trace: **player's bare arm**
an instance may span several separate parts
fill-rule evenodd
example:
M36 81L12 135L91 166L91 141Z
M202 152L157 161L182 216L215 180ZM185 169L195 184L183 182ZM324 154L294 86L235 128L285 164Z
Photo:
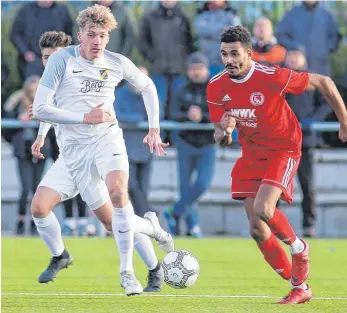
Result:
M234 117L232 116L230 112L226 112L222 117L219 123L215 123L214 125L215 129L214 138L217 143L218 144L222 147L229 146L232 142L232 138L231 136L233 131L236 126L236 121Z
M306 90L313 90L318 89L324 96L333 109L340 123L339 138L342 142L347 142L347 112L346 107L342 98L335 84L331 78L323 75L309 73L309 83Z

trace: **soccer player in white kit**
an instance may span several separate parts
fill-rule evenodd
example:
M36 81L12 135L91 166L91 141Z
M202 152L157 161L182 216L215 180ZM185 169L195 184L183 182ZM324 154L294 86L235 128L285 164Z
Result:
M155 86L152 81L124 56L105 50L109 37L109 32L116 28L117 23L109 8L95 5L80 12L76 20L80 29L78 36L81 45L61 49L52 55L49 59L37 90L33 106L33 118L59 124L59 139L61 146L61 160L70 174L82 197L108 229L112 231L117 242L120 260L121 283L127 295L142 293L142 287L135 277L132 259L134 240L134 230L149 234L161 244L166 246L168 251L173 249L172 238L160 228L158 221L153 212L143 219L134 215L127 191L129 166L122 131L118 126L113 107L114 97L114 89L123 78L127 80L141 91L148 115L149 129L148 135L144 138L144 143L148 144L151 152L156 151L157 155L165 154L164 148L168 145L161 142L159 124L159 104ZM56 246L63 247L65 255L57 256L54 262L64 259L69 260L69 256L65 249L59 232L60 226L54 214L37 205L32 205L32 213L39 232L48 247L53 241ZM63 195L46 188L45 193L51 201L60 202ZM111 204L112 206L112 221L109 221ZM40 197L40 187L35 196Z
M45 192L50 189L61 195L61 201L74 195L78 190L70 174L63 163L60 158L59 165L54 165L48 172L45 177L41 182L39 186L40 192L40 197L34 196L35 201L32 204L32 208L37 211L36 207L45 208L46 213L52 211L55 205L52 201L46 201L50 197L45 196ZM134 236L134 245L136 250L146 265L149 271L148 274L147 285L144 292L156 292L161 291L161 287L163 279L163 273L159 262L156 256L151 240L148 235L136 232ZM63 32L51 31L47 31L41 37L39 43L42 56L42 62L45 67L49 57L55 52L71 44L71 37ZM49 268L42 273L38 279L40 283L46 283L53 280L59 271L69 265L72 260L71 256L68 258L61 258L59 262L52 263ZM44 157L40 150L44 144L45 138L51 126L51 123L40 122L40 125L37 138L32 146L32 154L36 157L43 159ZM60 244L56 248L53 244L52 255L58 257L63 254L64 249ZM58 125L54 125L57 139L58 146L60 147ZM112 214L110 214L109 221L112 221ZM112 207L108 210L112 213Z

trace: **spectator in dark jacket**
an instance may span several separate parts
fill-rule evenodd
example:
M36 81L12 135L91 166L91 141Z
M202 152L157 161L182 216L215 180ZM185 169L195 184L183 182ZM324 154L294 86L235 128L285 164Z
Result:
M277 44L277 41L273 34L273 27L272 22L267 18L263 17L256 20L253 30L252 46L253 50L252 59L257 62L261 64L270 65L268 66L277 65L283 65L286 55L286 50L284 47Z
M37 75L41 76L43 69L41 62L41 53L38 43L41 36L44 32L53 30L60 31L64 31L67 35L72 35L73 22L67 8L63 5L57 3L53 1L36 1L24 5L19 11L14 21L10 35L10 40L16 48L18 53L18 70L22 80L32 75Z
M202 233L199 224L199 216L196 207L196 203L199 198L209 187L214 176L216 160L216 148L213 137L213 131L191 131L187 130L178 132L173 140L177 149L177 155L180 193L179 200L170 208L165 211L165 216L168 220L170 232L175 235L179 235L180 231L179 225L181 217L186 216L188 235L197 237L201 237ZM175 100L170 108L170 119L179 122L210 123L206 95L206 91L209 75L208 67L209 67L208 59L200 52L196 52L189 56L187 63L188 82L177 91ZM192 180L195 171L196 179Z
M143 56L151 65L152 78L157 88L160 104L168 108L164 110L167 118L168 111L174 92L184 81L183 77L185 72L185 67L187 56L194 50L193 45L192 33L188 17L183 13L178 2L170 0L171 1L161 1L158 8L151 11L144 15L140 22L139 31L139 40L138 47Z
M277 30L276 34L279 44L283 45L288 50L298 50L302 52L306 58L309 69L317 73L325 75L329 75L329 54L337 50L341 37L336 20L332 14L318 1L303 1L302 4L294 7L286 13L283 18L277 26Z
M224 71L224 66L221 61L220 52L220 36L226 26L236 26L241 24L241 19L237 16L236 11L231 8L227 1L217 1L208 1L203 4L203 7L198 9L193 23L197 33L197 39L199 50L207 56L210 66L209 70L210 72L210 76L213 76L223 69Z
M150 183L150 179L152 160L152 155L143 143L143 139L147 133L145 130L131 129L124 129L123 133L129 160L129 193L134 209L136 215L143 217L146 212L153 211L148 201L148 190ZM129 124L133 124L147 120L147 116L141 92L127 82L120 88L116 88L116 98L115 107L117 119L122 123ZM141 71L148 75L147 69L143 67L139 67Z
M318 140L319 136L312 132L310 127L313 121L314 122L324 121L327 115L332 111L330 106L321 94L315 91L307 91L300 95L287 94L287 100L302 126L303 139L302 148L302 155L298 171L299 182L302 190L302 209L303 217L302 221L303 235L307 237L313 237L315 234L316 210L316 193L314 183L314 175L313 171L314 159L314 147L319 143ZM287 55L285 63L285 67L298 71L308 71L305 56L299 51L290 51Z

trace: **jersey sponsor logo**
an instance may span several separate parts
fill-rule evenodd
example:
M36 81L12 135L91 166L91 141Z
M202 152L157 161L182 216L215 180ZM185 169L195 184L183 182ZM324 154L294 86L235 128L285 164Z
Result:
M85 80L81 83L85 86L84 87L83 89L82 87L80 91L83 93L87 93L91 91L100 92L101 89L104 85L105 87L105 82L101 81L95 81Z
M223 98L222 101L224 102L232 100L231 99L231 98L227 93Z
M108 75L107 70L99 70L101 79L105 80L108 79Z
M255 113L256 109L231 109L230 111L233 117L238 118L255 119L256 119L256 117Z
M263 104L265 99L264 95L262 93L258 92L255 92L251 94L250 99L251 104L255 106L259 106Z

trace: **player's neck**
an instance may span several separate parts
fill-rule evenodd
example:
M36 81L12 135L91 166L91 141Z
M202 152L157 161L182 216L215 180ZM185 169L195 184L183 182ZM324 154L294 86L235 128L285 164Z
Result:
M243 72L236 76L231 76L229 77L233 79L234 80L241 80L243 79L248 75L252 68L252 62L249 62L248 66L247 67Z

